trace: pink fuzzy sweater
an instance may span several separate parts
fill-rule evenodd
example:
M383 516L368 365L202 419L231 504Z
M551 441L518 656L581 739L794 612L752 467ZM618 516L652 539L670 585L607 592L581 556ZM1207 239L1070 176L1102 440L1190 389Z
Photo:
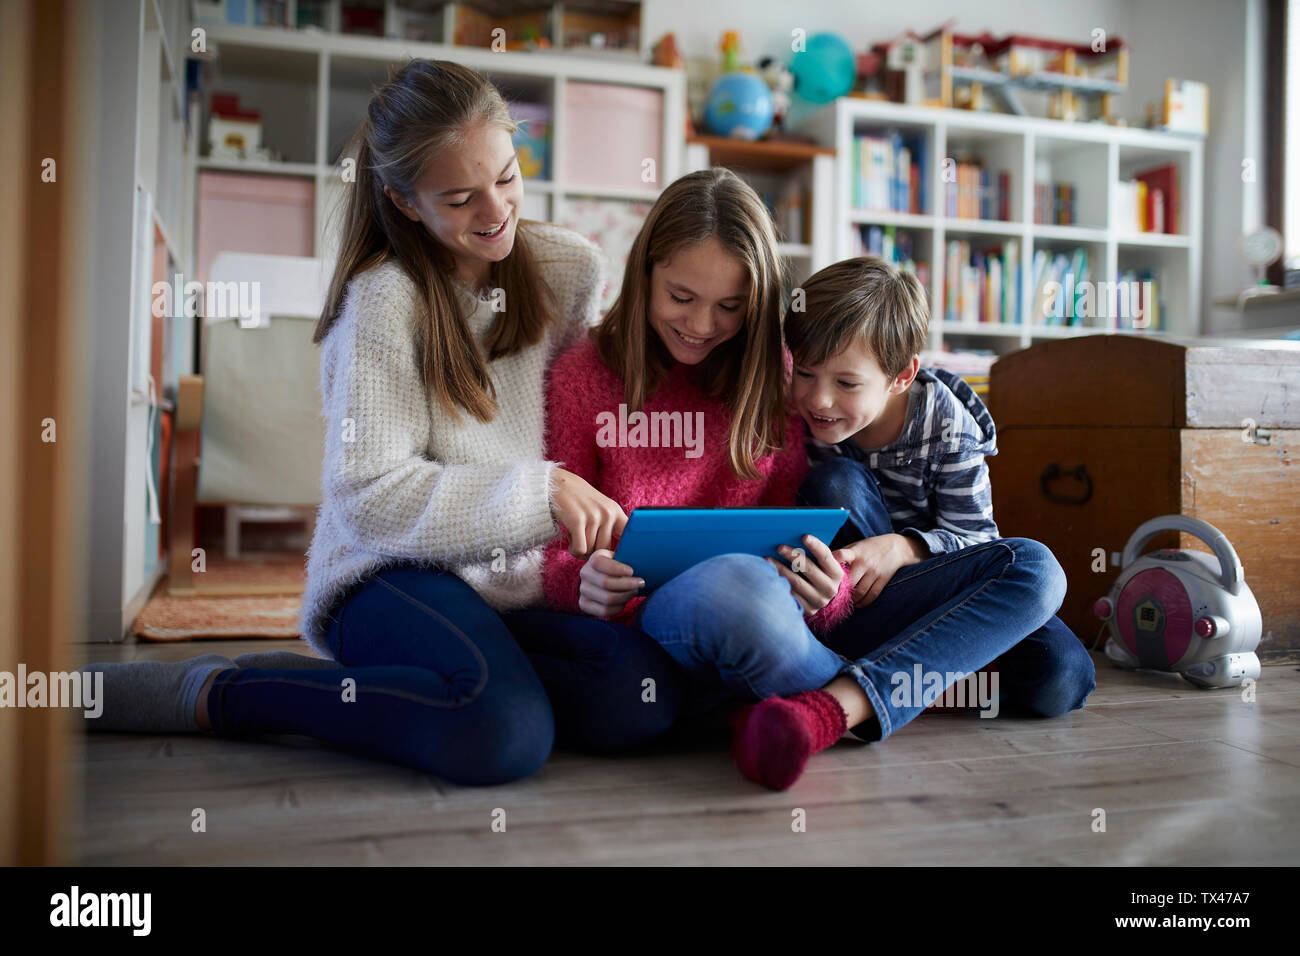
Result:
M762 478L741 481L731 470L727 453L731 411L724 403L710 398L690 380L691 366L675 364L642 410L649 416L656 412L679 414L684 422L703 422L703 436L691 432L689 447L619 447L619 443L602 440L600 414L607 411L616 423L625 400L624 385L601 361L593 341L584 338L554 361L547 380L546 458L575 474L618 503L628 515L638 506L736 507L795 504L796 493L810 466L805 450L806 427L796 411L787 418L784 449L755 461ZM564 531L545 548L542 584L551 607L577 613L581 570L585 562L568 553L569 537ZM825 633L852 613L852 583L845 565L845 576L836 597L807 621L814 633ZM630 625L647 597L635 597L614 620Z

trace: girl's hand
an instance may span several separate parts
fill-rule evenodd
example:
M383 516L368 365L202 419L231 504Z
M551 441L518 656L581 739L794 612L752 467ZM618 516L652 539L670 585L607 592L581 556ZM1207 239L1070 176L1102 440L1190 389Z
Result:
M570 540L569 551L573 556L585 559L595 551L612 548L614 539L621 535L628 519L619 504L597 490L581 477L563 469L555 468L551 509L556 520L568 532Z
M838 559L849 565L854 587L854 606L858 607L872 603L892 578L899 568L921 562L927 555L919 541L904 535L888 534L861 540L835 552Z
M794 564L794 568L789 568L772 558L765 558L790 584L792 594L804 610L805 616L811 616L829 603L838 592L844 573L840 563L825 544L813 535L805 535L803 541L807 547L807 552L802 555L796 554L796 550L784 545L777 550Z
M603 618L616 616L645 584L644 580L634 576L633 569L627 565L614 560L613 553L607 549L597 549L590 557L580 572L579 607L584 613Z

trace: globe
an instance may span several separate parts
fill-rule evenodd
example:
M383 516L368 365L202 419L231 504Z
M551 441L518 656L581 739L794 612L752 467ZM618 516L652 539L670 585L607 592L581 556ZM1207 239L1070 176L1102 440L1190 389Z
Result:
M722 75L711 88L705 110L705 123L717 135L755 140L768 131L774 119L774 105L771 93L766 83L756 74L744 72L734 72Z
M824 103L845 95L852 89L856 76L856 63L854 53L848 43L837 35L830 33L820 33L809 38L803 51L797 52L793 57L790 68L795 78L795 92L809 102Z

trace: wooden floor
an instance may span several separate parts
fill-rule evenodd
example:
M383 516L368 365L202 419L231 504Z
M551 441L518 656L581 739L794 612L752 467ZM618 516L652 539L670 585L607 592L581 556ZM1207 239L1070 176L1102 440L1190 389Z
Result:
M1146 865L1295 864L1300 861L1300 669L1290 665L1266 667L1252 704L1235 691L1199 691L1173 675L1123 673L1096 654L1099 686L1084 709L1057 719L921 717L881 744L843 741L815 758L791 791L773 794L741 778L718 740L678 741L650 753L606 759L557 752L539 774L518 783L494 788L460 788L403 768L335 752L305 737L230 742L206 734L155 736L95 733L84 736L84 810L77 841L84 865L515 864L1029 864ZM301 642L260 640L93 646L92 660L179 659L202 653L234 654L285 647L302 652ZM206 833L191 832L192 812L206 812ZM491 829L496 810L505 810L506 832ZM1093 832L1096 807L1105 811L1105 832ZM806 832L791 831L798 809L806 814Z

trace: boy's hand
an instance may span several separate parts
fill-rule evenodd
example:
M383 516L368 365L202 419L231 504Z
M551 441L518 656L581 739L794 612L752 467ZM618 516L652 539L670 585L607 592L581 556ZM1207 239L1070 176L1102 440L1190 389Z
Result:
M887 534L861 540L834 552L835 559L849 565L854 587L854 606L859 607L872 603L892 578L899 568L917 563L929 556L920 542L905 535Z
M789 582L793 596L803 609L806 617L814 614L829 603L838 592L844 573L840 563L825 544L813 535L805 535L803 541L807 549L804 555L797 555L794 549L782 545L777 549L783 557L795 563L794 570L769 557L765 559Z
M607 549L598 549L592 553L580 572L579 607L583 612L596 617L607 618L617 615L645 584L644 580L634 576L633 568L614 560L613 552Z

